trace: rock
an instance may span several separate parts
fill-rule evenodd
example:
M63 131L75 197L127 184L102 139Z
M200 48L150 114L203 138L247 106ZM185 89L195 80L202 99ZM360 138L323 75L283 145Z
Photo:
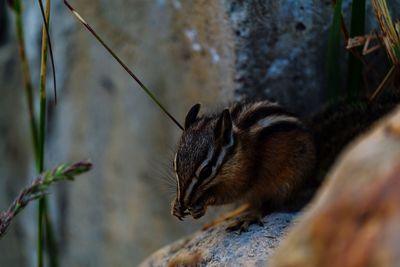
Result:
M234 33L234 40L236 49L235 74L235 91L238 97L265 97L276 100L297 113L306 114L312 112L322 104L327 89L327 85L325 72L327 47L327 35L331 21L332 10L331 1L322 1L305 0L301 1L285 0L257 0L241 1L225 0L227 15ZM350 1L343 1L344 11L348 8Z
M400 207L400 107L396 111L382 121L369 133L350 146L344 153L328 175L326 182L306 213L289 233L276 252L271 262L271 267L305 267L332 266L351 267L374 266L400 266L400 227L399 223Z
M265 266L268 261L268 257L279 243L286 231L287 227L295 218L295 214L283 213L276 213L265 217L263 220L263 226L254 225L250 226L249 230L240 234L236 233L228 233L225 231L226 223L218 225L215 227L205 231L199 231L192 235L165 247L156 252L138 266L140 267L161 266L242 266Z
M31 137L28 126L29 121L27 115L27 110L25 105L24 90L22 82L19 78L19 74L21 70L18 54L18 47L10 42L0 44L0 79L1 83L0 88L0 163L0 211L3 211L16 195L22 187L26 184L25 178L32 158L28 154L32 152L30 146ZM29 246L24 238L20 238L26 236L28 225L23 222L31 220L31 217L27 216L29 212L24 212L18 219L14 221L7 234L0 242L0 266L27 266L28 259L27 254L23 252ZM15 41L12 35L8 40Z

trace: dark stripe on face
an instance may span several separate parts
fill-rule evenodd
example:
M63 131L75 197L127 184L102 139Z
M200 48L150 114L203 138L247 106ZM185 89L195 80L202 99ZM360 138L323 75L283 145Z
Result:
M216 173L215 171L215 176L217 176L222 167L228 159L229 160L233 155L236 147L236 143L234 140L233 146L227 149L226 154L220 166L217 166ZM233 138L235 138L234 136Z
M191 179L197 179L197 181L193 187L193 188L187 198L187 202L190 203L199 186L203 183L204 180L208 178L209 177L194 177ZM221 152L221 148L219 147L214 152L211 158L207 164L208 165L212 168L213 167L214 167L217 162L218 157Z
M181 206L186 208L184 200L184 196L185 197L183 193L181 192L180 191L178 200ZM180 188L179 190L181 190Z
M210 165L210 166L214 167L216 165L219 154L220 156L221 151L221 147L218 147L214 153L209 163Z
M188 205L193 204L192 202L191 204L194 195L196 192L201 183L202 182L197 181L192 190L187 198L187 203L184 203Z
M213 176L210 180L206 179L210 177L197 177L198 179L190 193L188 197L187 198L187 203L191 203L192 200L197 191L198 188L202 185L205 180L209 180L205 182L207 184L213 180L218 174L220 170L227 160L232 157L234 151L236 146L235 137L236 136L232 136L233 140L233 142L232 146L228 147L219 147L214 151L213 155L208 163L208 165L212 168L216 168ZM225 155L221 163L217 167L219 157L224 150L225 148Z
M288 121L280 121L282 122L277 122L264 128L257 133L257 139L260 140L264 140L270 136L277 133L286 132L292 130L294 130L307 131L303 125L298 122Z
M236 103L230 111L231 115L231 116L233 119L237 117L243 109L243 108L245 105L246 104L237 103L237 105Z
M294 115L289 112L285 111L282 107L278 106L274 106L272 105L270 106L262 106L252 111L248 111L240 121L238 125L239 128L244 129L248 129L259 121L269 116L274 115L276 116L281 115L286 115L292 117Z

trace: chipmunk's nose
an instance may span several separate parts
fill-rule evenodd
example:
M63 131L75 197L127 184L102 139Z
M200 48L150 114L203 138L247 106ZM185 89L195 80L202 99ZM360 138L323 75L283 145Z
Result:
M185 210L187 210L179 201L175 199L172 206L172 215L176 217L180 220L182 221L185 216L191 214Z

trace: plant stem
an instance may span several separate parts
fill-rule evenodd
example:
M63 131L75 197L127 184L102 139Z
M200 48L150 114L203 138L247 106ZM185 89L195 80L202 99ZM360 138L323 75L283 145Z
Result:
M348 65L347 92L347 97L350 101L355 99L359 97L361 91L363 86L363 65L359 58L356 57L353 53L349 53ZM364 35L365 31L365 11L366 5L365 0L352 0L351 28L350 33L351 37ZM361 48L357 50L360 52Z
M68 2L67 0L64 0L64 3L70 10L74 15L92 34L102 45L111 55L125 70L137 83L142 89L153 101L181 130L184 130L183 126L172 116L156 97L139 79L129 68L117 55L103 40L96 32L82 17Z
M382 32L383 36L383 41L384 45L389 57L395 66L400 70L400 21L395 22L392 17L389 10L388 6L385 0L373 0L372 4Z
M0 212L0 240L6 232L13 219L30 203L30 202L43 197L48 193L48 189L53 183L61 181L73 181L75 177L89 171L92 167L92 163L89 161L81 161L71 164L62 164L51 170L41 174L27 187L22 190L17 197L5 212Z
M48 32L45 24L42 31L42 52L41 61L40 84L40 128L38 129L34 113L33 96L33 87L30 74L29 64L25 50L25 44L24 31L22 17L22 5L20 0L16 0L12 2L13 11L14 11L19 50L22 65L25 87L25 92L29 115L33 147L35 158L37 172L40 173L44 170L44 152L46 117L46 81L47 59ZM41 267L43 264L44 238L45 235L44 230L46 231L47 243L51 245L51 249L49 251L50 266L58 266L58 260L56 256L57 249L52 229L51 221L47 211L47 206L46 199L44 198L39 201L38 222L38 246L37 265ZM47 1L46 5L45 18L48 24L50 13L50 1Z
M16 28L25 86L25 92L29 115L33 147L35 158L37 172L40 173L44 170L44 156L46 120L46 84L47 62L47 49L49 48L52 55L49 33L50 0L46 1L46 11L43 7L42 0L38 0L44 21L42 31L42 38L40 80L40 108L39 129L38 129L34 110L33 87L30 74L29 64L25 50L25 44L24 31L22 19L22 5L20 0L10 1L10 5L15 13L15 18ZM50 216L47 211L47 200L44 198L39 200L38 215L38 238L37 265L41 267L43 264L44 237L45 235L50 266L58 266L57 249L57 245L55 240ZM54 78L54 90L56 94L56 82L54 62L52 57L53 74Z
M46 80L47 62L47 58L48 38L46 29L43 23L42 32L41 61L40 76L40 84L39 88L40 92L40 106L39 129L39 147L38 170L40 174L44 169L44 154L45 140L46 118ZM46 223L51 223L49 219L45 220L46 217L48 217L47 212L47 205L46 198L39 199L38 216L38 233L37 256L37 267L43 267L44 236L44 227ZM46 22L49 26L50 8L50 0L46 0L45 18Z
M53 267L57 267L59 265L58 262L58 248L54 235L54 231L49 213L48 212L43 215L45 216L44 221L46 228L45 227L46 235L46 245L47 251L49 258L49 265Z
M328 84L328 89L330 100L333 101L337 98L339 94L338 91L340 87L340 64L339 60L340 56L340 44L341 40L340 36L341 22L342 15L341 10L342 4L342 0L333 1L334 5L334 13L329 35L328 51L327 62Z
M388 72L383 79L377 88L374 92L369 99L370 102L374 101L380 94L388 84L390 80L395 73L395 65L392 65Z
M44 153L45 139L46 117L46 84L47 62L47 53L48 43L47 38L48 38L46 30L44 26L42 28L42 38L41 57L40 80L40 119L39 124L40 122L39 135L39 172L42 172L44 168ZM46 18L47 23L49 23L50 11L50 0L46 0L46 8L45 12Z
M32 141L35 158L38 158L38 138L37 125L34 113L33 100L33 87L30 74L29 62L28 61L25 49L25 44L24 31L22 17L22 8L20 0L15 0L13 8L15 15L15 20L18 42L19 51L24 79L26 100L28 109Z

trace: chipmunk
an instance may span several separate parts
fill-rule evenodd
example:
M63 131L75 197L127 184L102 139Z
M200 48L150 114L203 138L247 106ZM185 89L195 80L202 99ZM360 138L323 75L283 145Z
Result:
M177 195L172 204L172 214L181 220L188 214L197 219L204 215L208 206L215 205L221 205L240 202L247 204L246 211L234 222L228 226L227 231L245 231L250 224L259 223L266 214L282 209L301 187L305 180L309 179L315 164L315 151L313 139L303 123L295 116L277 104L267 101L238 102L224 109L221 113L198 115L200 110L200 104L194 105L187 114L184 125L184 129L174 158L173 165L177 181Z
M318 188L330 167L344 147L359 134L366 131L373 123L395 108L400 102L400 91L391 89L374 102L364 99L349 103L345 100L340 100L327 106L309 118L302 121L279 105L268 101L241 102L233 104L219 113L198 116L200 104L194 105L187 114L183 131L173 163L177 182L177 195L172 204L172 214L181 220L188 214L197 219L204 215L208 206L242 202L247 204L216 222L224 221L240 214L237 221L228 226L227 231L239 230L244 232L251 223L259 223L261 218L271 212L287 209L298 210L305 206Z

